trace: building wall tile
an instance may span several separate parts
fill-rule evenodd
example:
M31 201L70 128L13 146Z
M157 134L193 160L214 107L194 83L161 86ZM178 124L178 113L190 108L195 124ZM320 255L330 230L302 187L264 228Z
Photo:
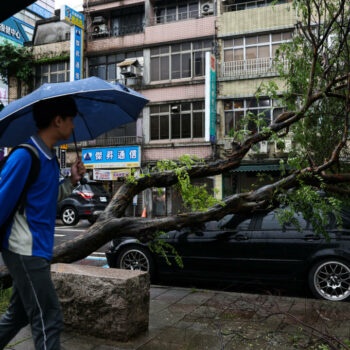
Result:
M179 21L165 24L146 27L145 32L136 34L119 37L112 37L98 40L88 41L87 46L87 53L109 51L123 48L140 47L144 47L148 45L191 39L196 39L213 35L215 34L215 23L216 17L211 16L199 19L183 21Z
M185 147L179 147L163 148L159 147L155 148L149 148L143 149L142 160L145 161L164 159L168 159L172 160L177 159L181 156L187 154L194 155L200 158L209 158L211 155L211 146L200 146L196 147L192 146L187 146Z
M205 94L205 84L197 84L199 85L179 86L172 87L158 88L139 91L142 94L152 102L172 101L177 100L183 100L204 98Z
M287 10L291 8L291 4L281 4L279 5L262 7L239 11L227 12L223 13L218 19L219 35L228 35L236 33L253 32L257 32L261 30L284 27L290 27L296 23L296 14L293 9Z

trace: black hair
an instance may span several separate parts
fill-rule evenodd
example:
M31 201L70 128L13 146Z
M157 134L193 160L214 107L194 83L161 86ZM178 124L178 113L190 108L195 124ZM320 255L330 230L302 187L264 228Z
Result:
M77 113L77 109L76 104L74 100L71 96L63 96L54 98L42 100L34 104L33 109L33 114L36 125L39 130L44 129L50 126L51 122L55 117L60 116L64 119L68 117L75 117Z

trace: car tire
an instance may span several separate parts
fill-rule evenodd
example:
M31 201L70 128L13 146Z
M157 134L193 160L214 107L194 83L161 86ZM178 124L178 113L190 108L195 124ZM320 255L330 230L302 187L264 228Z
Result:
M155 275L155 267L153 259L149 251L145 247L137 245L130 245L122 248L119 252L116 260L116 264L117 268L132 270L138 270L145 271L149 272L151 280Z
M68 207L63 208L61 212L61 219L64 224L64 225L71 226L75 225L78 223L79 219L77 210L73 207L72 206L68 206Z
M314 265L313 265L309 273L308 280L309 286L313 294L316 298L334 301L343 301L350 300L350 264L344 261L339 259L330 258L320 261Z

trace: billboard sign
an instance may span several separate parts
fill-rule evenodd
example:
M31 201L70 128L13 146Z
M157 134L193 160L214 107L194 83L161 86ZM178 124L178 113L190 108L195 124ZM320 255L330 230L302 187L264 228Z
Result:
M96 148L92 148L82 149L82 157L85 167L89 169L102 168L127 168L140 167L141 157L140 150L140 146L124 146L122 147Z
M118 178L123 178L131 175L131 170L129 169L120 169L116 170L110 169L112 170L102 169L93 169L93 178L94 180L107 181L112 181L120 179Z
M61 20L71 25L70 46L70 81L79 80L82 78L83 58L83 45L84 41L83 37L84 33L84 18L82 14L65 5L61 9Z

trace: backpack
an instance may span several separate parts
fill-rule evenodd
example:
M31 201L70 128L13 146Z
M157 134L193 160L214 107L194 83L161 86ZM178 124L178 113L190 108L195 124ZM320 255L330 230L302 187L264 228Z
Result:
M0 162L0 172L8 159L15 150L22 148L26 149L30 154L32 159L31 166L29 173L22 192L13 210L5 222L0 228L0 237L4 236L8 227L11 223L17 211L22 215L24 214L25 204L26 206L27 194L28 190L32 184L36 181L40 171L40 159L39 154L36 148L32 144L24 143L19 145L12 149L10 153L4 158ZM1 240L0 245L1 247Z

